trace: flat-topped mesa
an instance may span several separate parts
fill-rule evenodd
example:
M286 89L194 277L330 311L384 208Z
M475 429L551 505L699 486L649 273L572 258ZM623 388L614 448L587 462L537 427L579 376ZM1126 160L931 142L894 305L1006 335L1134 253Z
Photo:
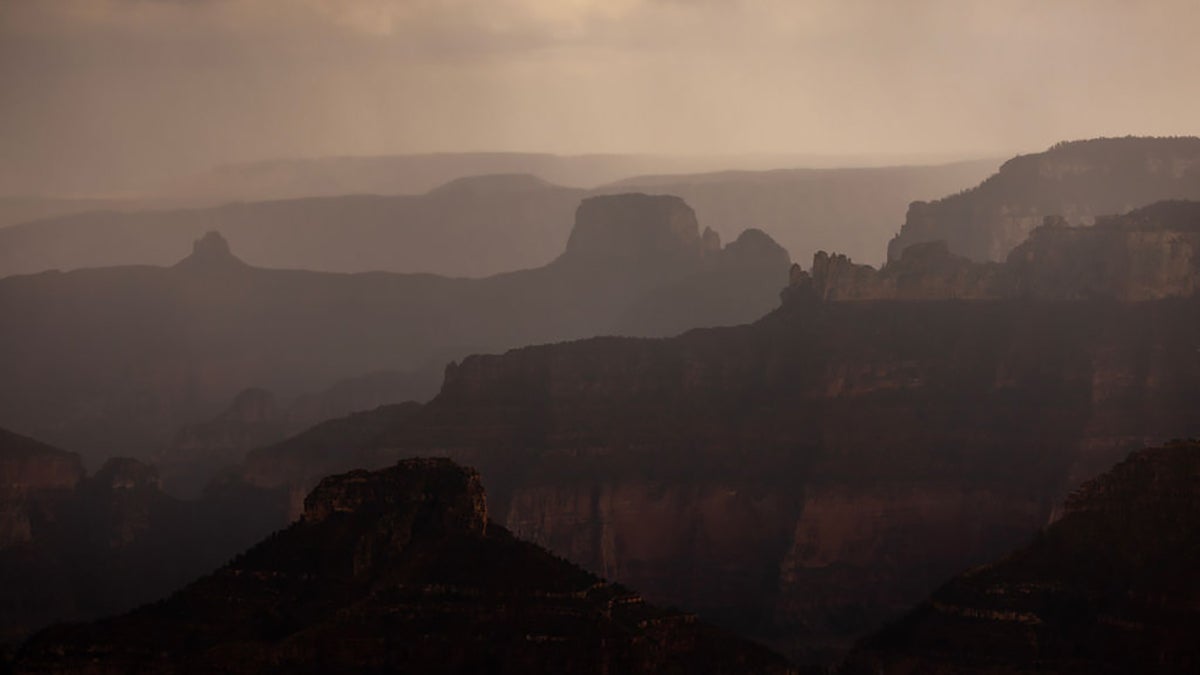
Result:
M226 239L217 231L210 231L193 242L192 253L174 266L178 269L217 269L246 268L246 264L232 254L230 247Z
M1193 296L1200 287L1200 202L1171 201L1158 203L1118 216L1100 216L1093 227L1071 227L1062 216L1047 216L1029 238L1010 252L1005 263L978 263L953 253L945 241L925 242L908 246L898 260L892 260L880 269L855 264L843 255L815 254L811 274L795 268L785 297L804 297L827 301L862 300L913 300L1033 298L1051 300L1077 300L1104 298L1129 302Z
M305 500L303 522L310 524L322 523L343 514L354 518L379 519L406 523L413 529L419 528L429 533L482 535L486 531L487 521L486 497L478 473L444 458L405 459L390 468L377 471L360 470L324 478Z
M617 262L626 261L702 257L705 252L721 248L715 232L707 229L702 236L694 211L680 198L668 195L649 195L636 193L593 197L583 200L576 211L575 224L569 239L564 257L572 259L586 259Z

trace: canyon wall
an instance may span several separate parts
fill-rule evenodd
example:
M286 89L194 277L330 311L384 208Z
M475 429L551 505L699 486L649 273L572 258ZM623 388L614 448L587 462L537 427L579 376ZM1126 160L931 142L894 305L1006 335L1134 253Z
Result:
M1200 433L1193 402L1200 399L1200 315L1195 298L1122 303L1105 300L1056 301L1031 299L832 303L797 294L755 325L693 331L669 340L603 338L515 350L502 355L474 356L448 368L442 392L428 404L355 415L249 455L241 479L266 490L296 493L328 473L356 466L381 466L409 455L445 455L476 465L492 489L492 518L596 572L640 586L651 600L678 604L772 643L803 660L829 663L858 636L919 600L949 574L1007 551L1051 517L1056 501L1081 479L1103 470L1129 449L1175 436Z

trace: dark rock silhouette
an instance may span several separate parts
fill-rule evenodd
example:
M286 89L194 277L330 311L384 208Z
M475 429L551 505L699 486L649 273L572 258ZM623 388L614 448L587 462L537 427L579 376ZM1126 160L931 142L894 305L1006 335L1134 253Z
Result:
M784 251L763 241L752 248L739 243L718 251L705 243L691 209L676 198L628 195L591 198L580 205L579 233L569 250L547 266L479 279L376 273L349 275L255 268L238 261L219 234L204 235L188 258L171 268L123 267L12 277L0 281L0 314L20 318L0 336L0 367L9 379L0 396L0 423L77 451L91 461L120 453L144 457L168 447L180 431L215 419L240 390L255 387L271 391L285 408L297 397L370 372L391 371L412 376L406 398L426 398L436 391L437 375L447 362L470 353L604 334L666 335L698 326L732 324L753 320L775 307L790 264ZM213 443L219 455L239 444Z
M0 276L63 269L139 264L172 265L191 242L209 230L221 230L240 257L253 266L337 272L394 271L478 277L543 265L562 252L570 234L573 214L582 197L642 192L679 195L695 209L701 224L729 241L748 227L759 228L806 261L817 248L845 251L859 259L879 262L884 255L879 242L892 234L908 203L915 199L929 199L974 185L995 169L998 160L947 165L857 169L819 169L639 177L589 190L552 185L530 174L486 175L498 172L532 172L559 183L554 173L484 164L466 179L456 168L431 184L438 170L403 170L421 181L420 188L403 196L405 177L387 174L380 180L301 181L294 190L254 189L260 172L250 168L248 177L235 170L219 177L240 191L172 207L169 203L130 204L86 202L39 211L49 217L0 229ZM565 184L594 185L655 169L649 165L592 182ZM282 164L261 168L266 175L291 170ZM73 208L84 213L53 215ZM4 200L0 200L0 222L4 221Z
M994 563L965 572L935 592L929 601L858 646L843 671L850 674L1029 673L1193 673L1200 670L1200 648L1195 639L1200 619L1200 443L1178 442L1140 451L1073 493L1052 523L1028 544Z
M416 459L376 472L357 471L324 479L306 499L303 519L171 597L121 617L89 625L52 628L34 637L17 655L14 673L100 673L255 673L263 671L365 673L392 671L432 673L486 672L631 673L791 673L784 660L757 646L701 623L695 617L646 605L635 593L607 583L490 523L479 475L445 460Z
M999 171L974 188L931 202L911 203L903 227L888 246L888 261L900 260L905 249L916 243L943 240L951 252L977 261L1001 261L1049 216L1060 216L1073 225L1090 225L1097 216L1122 213L1159 201L1175 199L1200 199L1200 137L1152 138L1125 137L1097 139L1060 143L1042 153L1019 156L1006 162Z

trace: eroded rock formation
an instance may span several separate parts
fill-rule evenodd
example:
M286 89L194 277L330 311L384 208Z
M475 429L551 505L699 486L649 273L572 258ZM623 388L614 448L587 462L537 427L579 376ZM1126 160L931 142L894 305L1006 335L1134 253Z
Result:
M486 504L478 474L445 460L418 459L376 472L357 471L324 479L306 499L303 519L168 599L123 616L89 625L53 628L34 637L16 657L15 673L257 673L278 670L297 673L460 672L523 673L792 673L784 659L682 613L654 608L630 591L607 583L488 522Z

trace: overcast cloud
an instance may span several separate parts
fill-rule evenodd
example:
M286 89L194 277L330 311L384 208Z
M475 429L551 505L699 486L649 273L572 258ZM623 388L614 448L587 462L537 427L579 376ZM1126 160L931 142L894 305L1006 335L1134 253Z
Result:
M766 152L877 155L1008 153L1041 148L1061 139L1124 134L1195 134L1200 64L1200 2L1177 0L1130 2L1119 0L725 0L121 0L0 0L0 192L131 188L158 177L224 162L296 156L487 150L714 154Z

